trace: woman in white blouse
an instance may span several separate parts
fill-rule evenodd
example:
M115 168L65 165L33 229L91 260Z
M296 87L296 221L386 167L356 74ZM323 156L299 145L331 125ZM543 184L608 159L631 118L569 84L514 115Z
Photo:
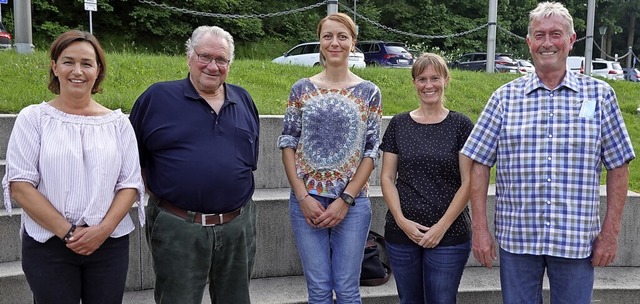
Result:
M106 74L105 55L96 38L87 32L72 30L60 35L50 47L51 62L49 90L58 95L50 101L28 106L21 111L16 120L8 145L6 171L3 181L5 209L11 211L11 197L21 208L22 266L36 303L79 303L81 299L83 303L121 303L128 269L129 235L135 227L128 213L134 202L141 202L144 191L139 165L136 140L128 118L119 110L111 110L97 103L91 96L101 91L100 85ZM140 223L144 223L144 214L139 211Z

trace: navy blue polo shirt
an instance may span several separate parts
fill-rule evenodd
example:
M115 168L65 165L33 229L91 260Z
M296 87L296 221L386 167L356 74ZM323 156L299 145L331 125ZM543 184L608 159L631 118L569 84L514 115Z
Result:
M182 80L156 83L149 87L135 102L130 117L138 141L141 165L146 174L146 184L149 191L183 209L205 213L222 213L231 211L244 205L252 196L255 186L253 172L257 168L259 129L258 111L249 93L241 87L225 83L225 101L218 115L197 92L188 77Z

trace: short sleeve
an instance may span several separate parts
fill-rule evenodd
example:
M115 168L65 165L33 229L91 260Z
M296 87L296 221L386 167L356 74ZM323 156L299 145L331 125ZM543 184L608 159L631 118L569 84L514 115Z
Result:
M388 126L385 131L380 148L384 152L392 153L394 154L398 154L398 148L396 140L396 130L398 115L394 115L390 121Z
M7 147L6 158L6 172L2 182L4 191L4 203L6 211L12 211L11 202L10 183L15 181L28 182L37 187L40 182L40 173L38 169L39 165L41 128L38 121L39 115L36 106L29 106L21 111L17 117L13 127Z

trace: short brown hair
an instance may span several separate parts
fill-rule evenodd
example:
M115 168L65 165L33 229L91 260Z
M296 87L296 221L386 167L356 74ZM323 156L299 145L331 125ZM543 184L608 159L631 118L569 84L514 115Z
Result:
M92 94L101 92L103 90L100 86L106 75L106 64L104 52L95 36L88 32L76 30L70 30L60 35L52 44L50 48L50 59L56 63L62 52L74 42L83 41L89 42L93 47L96 54L96 59L99 71L91 92ZM50 79L48 89L55 94L60 94L60 82L58 78L54 73L53 69L50 67L49 73Z
M326 21L334 21L339 23L345 26L349 31L352 37L353 37L354 43L357 41L357 30L356 26L351 17L343 13L333 13L329 15L320 20L317 26L317 34L318 38L320 38L322 27ZM319 51L320 63L325 67L325 59L321 51Z
M423 72L431 65L437 74L445 79L449 79L450 73L445 60L439 55L431 53L424 53L416 59L413 64L412 69L412 78L414 79Z

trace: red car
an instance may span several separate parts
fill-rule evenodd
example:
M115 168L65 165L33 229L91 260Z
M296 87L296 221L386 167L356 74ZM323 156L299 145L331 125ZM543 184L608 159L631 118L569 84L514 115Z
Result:
M11 48L12 46L12 37L10 33L5 29L4 25L0 22L0 49L5 48Z

